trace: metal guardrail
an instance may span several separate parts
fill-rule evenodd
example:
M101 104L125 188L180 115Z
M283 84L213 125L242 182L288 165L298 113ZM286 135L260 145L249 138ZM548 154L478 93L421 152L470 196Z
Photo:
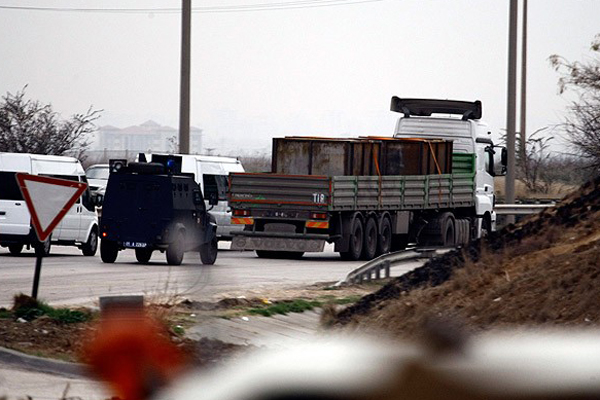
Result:
M445 248L413 248L401 251L385 254L379 257L369 261L363 265L352 271L343 279L334 285L336 287L350 283L357 283L390 277L390 270L393 265L408 261L431 258L439 254L437 250L449 250Z
M553 207L557 203L550 203L548 204L496 204L494 208L497 215L526 215L538 213L549 207Z

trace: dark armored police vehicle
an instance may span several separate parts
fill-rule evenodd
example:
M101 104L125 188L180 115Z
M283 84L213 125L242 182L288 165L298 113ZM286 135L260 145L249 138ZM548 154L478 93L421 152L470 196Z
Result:
M185 252L199 251L202 264L214 264L217 257L216 223L206 208L201 190L192 177L180 173L181 162L175 159L160 163L135 162L127 164L125 160L111 160L111 171L105 194L100 225L101 244L100 249L102 262L113 263L116 259L119 251L125 249L134 249L138 263L148 263L154 251L166 252L166 258L169 265L181 265Z

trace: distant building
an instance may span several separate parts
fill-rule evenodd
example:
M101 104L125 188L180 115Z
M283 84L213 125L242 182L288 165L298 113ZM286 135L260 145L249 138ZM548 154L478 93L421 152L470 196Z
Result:
M146 152L178 152L179 133L177 129L166 126L162 126L150 120L138 125L120 129L109 125L99 127L94 141L91 146L91 150L104 151L121 151L126 150L131 153ZM195 154L201 153L202 149L202 128L190 127L190 153Z

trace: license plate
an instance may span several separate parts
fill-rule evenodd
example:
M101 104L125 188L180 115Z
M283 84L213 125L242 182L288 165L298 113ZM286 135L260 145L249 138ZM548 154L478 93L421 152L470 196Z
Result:
M143 248L147 247L147 243L141 242L123 242L123 246L129 248Z

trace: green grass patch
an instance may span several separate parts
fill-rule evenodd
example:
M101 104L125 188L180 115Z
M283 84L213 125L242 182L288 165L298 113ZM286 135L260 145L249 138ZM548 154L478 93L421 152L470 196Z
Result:
M13 318L13 313L5 308L0 308L0 319L9 319Z
M28 321L31 321L44 315L60 323L79 323L89 321L92 317L91 313L78 310L73 310L66 308L54 308L41 301L33 299L23 295L19 295L19 299L15 298L15 306L10 317L17 319L22 318Z

